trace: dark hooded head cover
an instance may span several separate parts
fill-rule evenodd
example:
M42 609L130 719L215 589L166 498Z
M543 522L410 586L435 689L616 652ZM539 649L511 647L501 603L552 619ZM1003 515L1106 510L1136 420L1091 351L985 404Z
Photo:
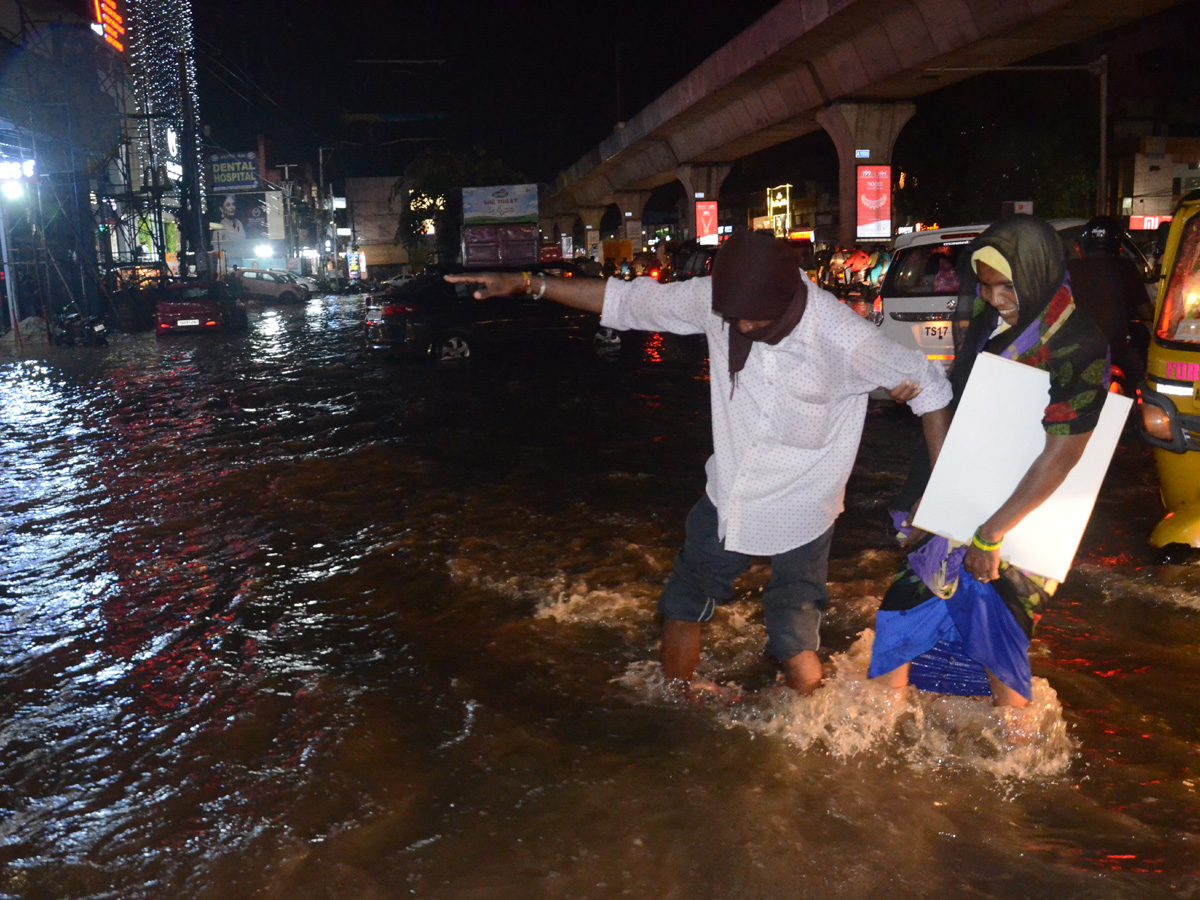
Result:
M734 327L730 327L729 354L729 370L732 376L743 368L754 340L775 344L789 334L802 317L806 306L807 294L793 251L768 232L737 231L721 248L714 259L712 278L712 307L714 312L729 320L769 320L773 323L744 335Z
M1013 336L1018 334L1045 310L1062 285L1066 274L1061 236L1043 219L1028 215L1014 215L998 219L961 252L959 259L960 289L954 321L956 353L951 379L956 398L960 397L981 343L998 325L998 313L978 296L978 279L970 263L973 253L982 247L992 247L1009 263L1018 303L1018 320L1012 331Z
M993 247L1008 262L1018 302L1018 322L1007 334L1015 337L1047 308L1063 283L1066 273L1061 239L1055 229L1043 220L1029 215L1014 215L997 220L960 252L958 267L960 287L953 323L956 353L950 376L956 406L963 393L981 346L997 327L999 318L997 311L982 300L978 293L978 279L971 262L972 255L981 247ZM927 454L918 454L906 484L896 504L908 510L922 496L930 471Z
M956 316L969 321L981 317L988 318L985 328L995 328L997 314L989 307L976 303L978 279L970 265L971 254L982 247L993 247L1009 264L1019 305L1018 320L1014 329L1019 331L1035 319L1049 304L1063 283L1065 270L1061 238L1052 226L1043 220L1029 215L1014 215L997 220L965 248L960 258L960 292Z

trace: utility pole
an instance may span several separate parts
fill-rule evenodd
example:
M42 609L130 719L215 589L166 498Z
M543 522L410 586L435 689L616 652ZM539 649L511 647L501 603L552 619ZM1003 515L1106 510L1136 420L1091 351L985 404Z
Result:
M183 128L181 161L184 175L181 196L181 230L191 250L197 276L204 277L208 274L208 254L207 227L200 188L198 128L187 77L187 56L183 53L179 53L180 80L183 87L182 96ZM188 272L181 257L181 277L187 278Z
M284 228L285 258L291 258L293 248L292 236L295 230L292 226L291 200L292 190L292 183L290 179L290 169L299 167L299 164L277 164L277 168L283 169L283 180L282 184L284 207Z
M331 156L334 148L319 147L319 206L322 218L321 256L323 273L324 278L329 270L326 258L326 239L333 241L334 261L336 269L336 236L330 229L330 221L332 217L332 199L326 197L324 172L325 156L325 151L329 149Z

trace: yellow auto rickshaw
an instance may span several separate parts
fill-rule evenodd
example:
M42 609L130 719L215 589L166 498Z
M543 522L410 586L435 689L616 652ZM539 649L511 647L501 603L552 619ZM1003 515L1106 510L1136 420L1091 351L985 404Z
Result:
M1154 321L1147 357L1147 378L1139 385L1138 400L1140 428L1143 438L1153 446L1163 505L1167 511L1150 536L1150 544L1164 549L1176 544L1200 549L1200 190L1185 195L1171 222L1164 253Z

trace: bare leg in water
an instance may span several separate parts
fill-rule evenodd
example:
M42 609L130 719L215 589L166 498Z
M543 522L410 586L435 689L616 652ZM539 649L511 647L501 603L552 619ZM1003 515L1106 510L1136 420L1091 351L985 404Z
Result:
M686 690L695 686L694 672L700 657L703 623L682 621L667 618L663 620L660 654L663 674L669 688ZM810 694L821 684L822 666L816 651L802 651L783 663L785 678L788 687L802 695Z

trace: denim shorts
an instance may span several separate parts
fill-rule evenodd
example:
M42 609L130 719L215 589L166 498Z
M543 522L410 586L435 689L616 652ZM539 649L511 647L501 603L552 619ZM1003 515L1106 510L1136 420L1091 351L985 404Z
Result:
M765 623L768 635L767 651L778 661L785 662L804 650L816 650L820 647L819 632L822 610L828 605L827 572L832 530L832 526L812 542L771 557L771 576L763 596ZM687 518L685 543L675 559L673 570L659 598L658 611L664 618L701 623L711 618L717 606L730 602L734 597L733 584L755 557L725 549L724 543L718 536L718 512L706 494L693 507Z

